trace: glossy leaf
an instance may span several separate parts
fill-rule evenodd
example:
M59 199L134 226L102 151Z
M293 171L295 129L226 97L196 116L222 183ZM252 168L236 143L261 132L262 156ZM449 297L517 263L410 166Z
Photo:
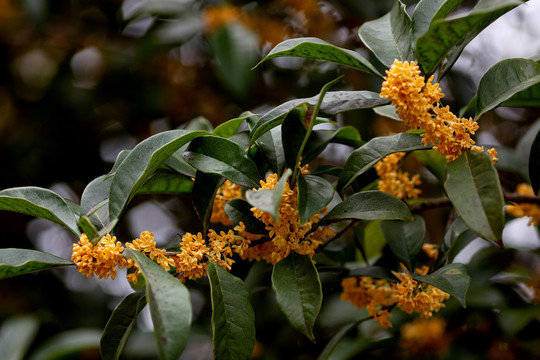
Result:
M282 173L285 167L285 155L282 143L281 126L277 126L262 134L256 141L258 148L261 149L268 162L269 162L273 171L278 174Z
M248 190L245 195L248 203L262 211L266 212L271 215L274 219L278 220L278 211L281 201L283 192L288 178L292 175L292 170L287 169L279 180L276 186L273 190L269 189L259 189L258 191Z
M245 225L246 231L251 233L258 234L268 234L268 232L265 228L265 224L254 217L253 213L251 210L252 206L247 202L241 199L232 199L226 203L225 208L225 212L227 216L234 225L238 225L241 221Z
M403 202L391 195L380 191L372 190L356 193L337 205L319 222L321 225L344 220L409 220L414 219L408 208Z
M414 273L414 267L417 255L421 252L426 230L424 219L420 216L416 215L414 221L407 222L401 221L383 221L381 224L381 229L390 248L396 257L406 266L410 273Z
M402 120L396 112L396 110L395 106L391 105L383 105L385 106L380 106L373 109L375 113L381 116L389 118L398 121L402 121Z
M252 118L253 121L257 121L261 117L258 115L256 115L248 111L241 114L240 117L229 120L221 124L214 129L212 133L215 135L223 137L228 138L234 135L242 124Z
M389 100L380 97L378 93L369 91L336 91L334 92L327 92L325 95L319 111L319 116L334 116L341 113L352 110L370 108L383 105L388 104ZM266 113L260 119L254 126L252 130L251 139L252 143L266 132L282 123L287 113L295 107L303 103L314 106L318 103L319 94L310 98L294 99L282 104Z
M311 259L308 255L300 255L293 252L286 258L275 264L272 274L272 287L276 296L278 306L288 319L290 324L312 341L314 341L313 328L316 319L319 313L322 302L322 290L318 273Z
M184 154L184 158L187 162L198 170L202 172L214 174L222 176L237 184L245 187L256 188L259 186L260 175L256 165L239 145L229 140L220 137L212 136L205 136L193 140Z
M189 194L192 190L194 182L191 178L181 174L162 171L158 171L151 176L140 188L136 194Z
M467 151L458 158L447 165L447 177L444 186L449 197L457 212L470 228L484 238L500 243L502 239L502 230L504 226L504 199L497 172L488 154L484 152Z
M5 360L18 360L23 359L26 353L34 339L38 331L39 325L39 321L33 316L28 315L26 316L11 316L4 320L0 328L0 359Z
M405 9L405 5L400 1L396 0L391 12L375 20L365 22L359 29L358 33L362 41L375 55L385 66L390 67L395 59L406 61L413 60L413 56L411 42L411 37L412 23L410 18Z
M539 193L540 187L540 131L538 131L535 137L531 147L529 158L528 166L529 174L529 178L535 195Z
M343 193L344 189L351 185L356 178L366 172L386 156L393 153L402 151L406 152L416 150L431 149L423 144L421 140L421 136L417 134L401 133L391 136L377 137L371 140L357 150L353 151L345 163L343 171L339 178L337 188L338 192Z
M449 294L455 297L465 308L466 304L466 296L471 280L464 265L459 263L447 265L428 275L424 276L415 276L414 278L419 281L432 285Z
M0 191L0 210L4 210L21 213L45 219L64 227L78 237L81 235L77 227L78 218L78 214L74 213L67 201L52 191L47 189L36 187L19 187L15 188L11 188Z
M111 222L119 218L127 205L140 188L161 164L178 149L192 140L200 136L209 135L206 131L172 130L151 136L137 145L120 164L112 181L109 199L109 218Z
M307 104L303 104L296 107L289 112L283 121L281 134L282 136L282 142L284 150L286 165L289 169L293 169L297 167L302 154L300 154L302 144L307 133L306 125L310 122Z
M210 36L209 40L209 44L214 60L213 64L218 77L224 86L237 96L242 98L247 95L251 87L254 77L255 72L250 69L256 64L259 54L259 43L256 35L249 29L237 22L234 22L227 25L223 26Z
M93 225L99 230L105 227L109 224L109 195L113 177L105 175L97 178L90 182L83 191L81 198L81 216L87 216Z
M313 175L309 175L299 174L297 185L298 187L298 209L300 216L301 223L303 224L329 204L334 195L334 188L332 184L325 179L321 177Z
M249 299L249 295L243 282L218 265L213 261L209 261L207 271L211 289L212 311L212 321L214 352L215 359L234 360L251 359L255 342L255 316Z
M114 310L106 325L101 338L100 345L100 351L103 360L118 360L120 357L136 322L138 315L146 305L145 291L141 290L126 296Z
M213 174L204 173L199 171L196 176L193 187L193 201L195 209L203 226L203 233L207 232L212 212L214 200L218 189L223 184L224 180L221 176Z
M159 356L161 360L176 360L182 352L187 342L192 315L189 291L181 282L154 262L142 254L131 249L124 249L124 256L132 258L146 280L146 297L150 310L151 316L154 326L154 335L156 340Z
M477 113L475 118L478 118L490 110L496 107L518 93L532 86L540 83L540 63L528 59L514 58L503 60L490 67L482 77L478 86L476 109Z
M309 58L323 60L332 62L359 70L382 77L382 76L371 63L359 54L351 50L338 47L317 38L310 37L306 38L299 38L286 40L275 46L265 58L259 62L258 66L262 63L272 58L279 57L288 56Z
M502 15L525 1L522 0L481 0L473 10L467 15L462 17L450 19L440 19L433 22L426 33L418 38L416 45L415 55L424 71L427 76L431 75L436 69L444 61L439 77L450 69L468 43L484 29Z
M32 355L28 358L31 360L44 360L68 358L76 359L81 358L95 350L99 349L99 344L101 332L99 329L91 328L78 328L73 330L69 330L59 334L55 335L44 342L37 348L32 350Z
M511 107L540 107L540 84L537 84L519 92L514 95L509 99L504 101L500 106Z
M351 126L343 126L335 130L319 129L314 129L311 134L305 149L302 155L302 163L305 164L316 158L320 153L326 149L329 143L337 143L351 146L357 148L364 144L357 129Z
M51 254L35 250L19 249L7 248L9 249L0 249L0 279L9 277L43 270L60 266L73 265L72 261L61 258Z
M444 18L449 15L452 10L464 0L422 0L415 7L412 17L412 37L414 42L429 29L431 23L436 20Z

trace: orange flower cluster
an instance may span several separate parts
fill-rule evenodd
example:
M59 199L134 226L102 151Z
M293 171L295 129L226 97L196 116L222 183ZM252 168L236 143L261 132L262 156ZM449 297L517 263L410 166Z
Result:
M450 295L431 285L423 283L418 283L409 273L404 273L392 272L401 282L393 282L383 279L374 279L370 277L355 277L345 278L342 282L343 291L341 295L341 300L350 302L358 308L366 308L370 316L384 328L393 327L389 319L391 316L390 310L393 306L397 306L404 311L408 313L416 312L425 318L431 317L433 312L437 312L444 306L443 301L449 298ZM428 267L416 270L423 275L427 273Z
M515 217L530 217L529 225L539 226L540 218L540 208L537 204L524 203L506 206L506 211L510 214ZM517 192L522 195L535 195L533 190L531 186L525 183L517 185Z
M161 267L167 271L170 271L170 266L174 266L174 261L167 257L165 250L156 248L156 243L154 239L154 234L147 231L145 231L140 234L140 238L135 239L132 243L126 243L124 247L140 252L151 259L156 261ZM137 283L137 278L142 273L138 270L128 274L127 277L130 282ZM131 268L136 267L135 263L132 259L128 258L123 260L127 268Z
M403 152L398 152L387 156L382 160L375 164L375 168L380 179L378 186L379 190L394 196L402 200L409 198L417 198L422 190L415 188L421 184L420 177L419 175L415 175L410 179L409 174L398 169L399 161L407 154Z
M86 234L82 234L78 243L73 245L72 260L76 265L79 272L90 278L94 275L97 275L99 279L111 277L113 280L116 276L117 271L116 266L122 268L124 265L122 254L124 249L119 241L117 242L115 237L108 235L101 238L95 245L90 242Z
M484 151L483 147L476 146L471 137L478 129L478 124L471 119L458 118L450 111L448 106L442 108L438 102L444 95L441 91L438 83L432 84L433 75L426 82L424 76L420 75L419 67L413 62L402 62L396 59L390 69L386 71L386 76L381 89L380 96L391 100L399 116L409 128L425 130L422 141L426 145L432 144L434 149L440 154L445 156L446 160L449 162L454 160L467 150ZM496 162L496 151L492 148L489 153Z
M446 322L441 317L434 317L429 319L417 319L409 323L404 324L400 330L401 335L400 346L407 354L415 356L442 355L447 351L450 343L450 339L445 333Z
M238 185L227 180L225 182L218 190L214 200L212 212L210 222L215 223L220 223L226 226L231 226L233 225L227 216L225 212L225 205L227 201L238 198L242 198L242 188Z

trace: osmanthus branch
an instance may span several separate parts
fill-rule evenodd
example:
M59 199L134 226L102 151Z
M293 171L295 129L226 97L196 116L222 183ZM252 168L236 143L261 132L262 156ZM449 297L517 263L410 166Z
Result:
M410 211L415 213L436 208L452 206L450 199L446 197L442 198L430 199L423 202L414 204L409 206ZM520 204L525 203L540 205L540 196L518 194L516 193L505 193L504 198L506 202L516 203Z
M329 244L335 240L339 238L350 228L358 222L356 221L351 221L345 226L337 232L331 237L325 240L317 249L317 251L319 251L323 249Z

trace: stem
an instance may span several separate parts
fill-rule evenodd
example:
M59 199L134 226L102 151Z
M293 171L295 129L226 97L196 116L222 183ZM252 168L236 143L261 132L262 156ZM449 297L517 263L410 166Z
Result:
M442 207L451 206L452 204L449 198L445 197L441 198L427 200L421 203L414 204L409 206L410 212L419 212L436 208ZM533 204L540 205L540 196L518 194L516 193L507 193L503 195L506 202L519 203L529 203Z
M339 238L350 228L356 223L356 221L352 221L339 231L333 236L325 240L317 249L317 251L319 251L323 249L329 244Z

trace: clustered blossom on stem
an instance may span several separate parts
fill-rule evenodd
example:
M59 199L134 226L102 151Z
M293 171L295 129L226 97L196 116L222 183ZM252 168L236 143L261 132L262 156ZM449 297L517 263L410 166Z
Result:
M367 276L353 277L345 278L342 282L343 291L341 295L341 300L348 301L358 308L366 308L370 316L384 328L393 327L389 319L391 316L390 310L395 306L410 314L414 312L425 318L430 318L434 312L438 311L445 306L443 302L449 298L449 294L429 284L420 283L412 278L412 275L407 272L405 267L402 264L403 272L392 272L400 282L394 282L383 279L375 279ZM420 275L426 275L429 269L427 266L415 270Z
M399 116L404 122L407 127L414 129L422 129L426 132L422 136L422 142L426 145L432 144L434 149L449 162L454 160L467 150L484 151L483 147L476 146L471 137L478 129L478 124L471 119L459 118L452 113L448 106L442 108L438 102L444 95L441 90L438 83L432 84L433 75L426 82L424 76L420 75L419 67L413 62L403 62L396 60L387 72L381 89L380 96L391 100ZM496 161L496 151L492 148L489 153L493 161Z
M522 203L518 204L508 205L505 210L510 214L515 217L530 217L528 225L532 225L537 226L540 222L540 208L538 205L529 203ZM523 195L535 195L532 187L529 184L524 183L517 185L517 193Z
M402 326L400 330L401 335L400 346L406 354L413 356L432 356L443 355L448 350L450 343L450 337L445 333L446 323L441 317L434 317L429 319L417 319Z
M421 192L421 190L415 187L421 184L420 175L415 175L411 178L408 173L398 169L399 161L407 154L404 152L398 152L387 156L382 160L375 164L375 168L380 179L378 186L379 190L394 196L402 200L409 198L417 198Z

